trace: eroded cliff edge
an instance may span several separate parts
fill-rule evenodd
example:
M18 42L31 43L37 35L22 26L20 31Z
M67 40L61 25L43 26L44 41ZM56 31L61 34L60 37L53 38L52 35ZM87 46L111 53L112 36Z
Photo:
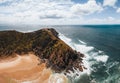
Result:
M72 67L77 68L81 71L83 71L82 62L82 58L84 55L79 52L77 52L70 47L63 41L58 37L58 34L55 29L49 28L51 29L45 28L47 29L42 29L37 31L26 33L19 32L15 31L0 31L0 56L1 58L6 57L12 56L16 54L21 54L19 55L26 54L31 52L33 53L37 56L44 62L46 62L47 66L47 67L51 67L55 72L58 72L71 70L74 68Z

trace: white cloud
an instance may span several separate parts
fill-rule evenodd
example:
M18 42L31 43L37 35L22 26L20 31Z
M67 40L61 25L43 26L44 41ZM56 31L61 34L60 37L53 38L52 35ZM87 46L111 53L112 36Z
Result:
M114 21L116 19L112 17L108 17L109 22L110 21Z
M102 4L97 4L95 0L89 0L87 3L83 4L76 4L71 7L71 10L76 14L82 15L86 15L91 14L97 12L101 12L103 9L101 5Z
M120 8L118 8L116 12L119 13L120 13Z
M108 6L115 7L115 5L117 1L118 0L104 0L103 4L104 6Z
M70 0L0 0L0 4L4 4L2 5L0 5L0 23L5 23L14 24L18 23L19 24L80 24L97 23L105 23L112 22L114 20L115 23L117 21L117 24L119 21L117 20L115 20L111 17L110 17L106 19L84 19L85 16L88 15L100 12L104 9L103 8L101 4L96 2L95 0L90 0L87 2L83 4L77 3L77 4ZM10 4L5 4L8 3ZM111 21L110 20L111 18Z
M23 1L15 2L11 2L11 4L4 6L5 5L1 6L0 7L0 22L2 23L6 22L7 23L31 23L29 22L36 23L40 23L42 20L45 24L46 20L55 19L55 20L58 19L62 19L71 18L75 16L71 13L70 8L70 6L74 4L73 3L71 0L21 0ZM12 1L10 0L2 0L0 3L5 3L9 1Z
M87 21L83 20L88 24L120 24L120 19L116 19L112 17L107 17L103 19L101 18L102 19L98 18L96 18L85 20Z

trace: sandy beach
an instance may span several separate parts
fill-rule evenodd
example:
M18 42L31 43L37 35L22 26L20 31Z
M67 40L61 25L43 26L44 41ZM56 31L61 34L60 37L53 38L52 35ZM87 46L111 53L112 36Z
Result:
M47 70L45 63L40 63L40 61L38 57L33 54L28 54L24 55L21 55L23 56L17 55L17 56L13 58L9 58L1 61L0 64L0 82L3 83L67 83L67 79L64 75L58 74L52 74L52 71L49 67Z

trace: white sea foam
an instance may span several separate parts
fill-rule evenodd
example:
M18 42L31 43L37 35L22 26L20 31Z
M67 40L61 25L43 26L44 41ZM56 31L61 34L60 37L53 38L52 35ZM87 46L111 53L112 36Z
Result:
M107 62L107 61L109 57L107 55L103 55L101 56L95 56L94 58L95 60L103 62Z
M99 52L95 52L94 50L95 48L91 46L86 46L88 45L84 42L80 40L78 41L81 43L77 44L71 41L73 40L69 38L60 33L59 36L59 38L65 42L67 44L73 49L78 51L84 54L85 56L83 59L83 64L87 69L82 72L81 72L77 69L78 70L73 69L75 73L71 73L73 72L71 70L69 74L66 75L70 76L74 76L76 72L78 74L80 74L77 76L80 76L84 74L86 74L90 75L92 70L94 69L91 68L92 64L95 64L91 62L94 62L90 60L96 60L94 61L100 62L100 61L105 63L105 61L106 63L109 57L107 55L103 54L103 55L100 54L104 52L99 50L97 51ZM91 51L91 55L90 53Z
M99 50L98 53L103 53L103 51Z
M80 43L85 44L86 44L84 41L80 40L79 41Z
M88 61L90 57L87 52L91 51L95 48L93 47L84 45L78 44L73 43L71 39L69 38L68 38L62 34L59 34L59 38L61 39L71 47L75 50L76 50L86 55L85 56L83 59L83 63L85 66L86 68L87 66L87 70L84 70L84 72L78 72L76 71L78 70L74 71L78 73L76 74L80 73L78 74L84 74L85 73L90 74L91 72L90 63L88 63Z
M84 45L80 44L77 44L73 43L71 39L69 38L68 38L62 34L59 34L59 38L61 39L67 44L75 50L80 51L82 53L86 53L94 49L94 47ZM80 40L79 39L79 41L80 41Z

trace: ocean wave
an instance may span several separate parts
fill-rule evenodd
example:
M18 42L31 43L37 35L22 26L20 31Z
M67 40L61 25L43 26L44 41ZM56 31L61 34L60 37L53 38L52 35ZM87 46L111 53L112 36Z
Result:
M75 78L73 79L77 79L80 78L84 75L87 74L89 76L93 70L94 72L96 68L92 67L93 65L98 64L101 62L105 64L108 60L109 58L109 56L104 53L104 52L99 50L92 46L88 46L87 43L86 43L83 41L79 39L78 41L80 42L78 43L73 42L71 38L69 38L64 35L60 33L59 36L59 38L65 42L67 44L73 49L78 51L79 52L83 53L85 56L83 59L83 65L88 69L86 69L82 72L80 72L77 68L76 71L73 67L74 73L72 71L68 71L71 72L66 75L70 76ZM93 79L92 80L93 82Z
M99 61L103 62L107 62L107 61L109 57L107 55L103 55L101 56L95 56L94 59L98 61L99 63Z
M79 40L80 43L86 45L88 43L83 42L85 41Z

